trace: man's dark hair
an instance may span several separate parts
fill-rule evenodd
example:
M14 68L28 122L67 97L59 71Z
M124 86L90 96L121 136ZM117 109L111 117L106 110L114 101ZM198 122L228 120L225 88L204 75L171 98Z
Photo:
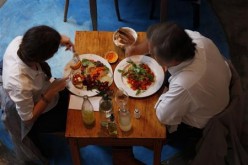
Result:
M61 35L54 29L50 27L43 25L39 26L33 27L26 32L23 37L17 53L20 58L23 62L27 64L31 62L34 62L39 63L44 73L47 74L48 78L52 77L51 76L51 72L50 67L45 61L53 56L58 50L60 43L61 39Z
M192 40L189 36L185 31L185 30L176 24L172 23L159 23L161 24L156 24L149 27L147 31L147 36L148 40L152 46L153 48L153 52L161 59L167 61L175 60L180 62L188 60L193 58L194 57L196 48L195 47L196 44L192 42Z

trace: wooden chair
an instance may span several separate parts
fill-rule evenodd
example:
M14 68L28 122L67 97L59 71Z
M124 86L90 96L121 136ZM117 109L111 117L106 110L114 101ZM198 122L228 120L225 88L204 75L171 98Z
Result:
M114 0L115 6L115 10L118 20L118 21L122 21L120 13L119 4L119 0ZM155 1L153 0L151 0L151 8L150 15L150 19L154 18L153 17L155 6ZM167 5L164 5L164 2L166 2L166 0L161 0L161 5L163 2L163 6L165 6ZM163 16L164 18L164 15Z
M97 29L97 7L96 0L89 0L90 11L92 22L93 30L96 31ZM68 9L70 1L68 0L65 1L64 16L64 22L67 22L67 17Z
M190 1L192 3L193 11L193 27L194 29L198 29L200 24L200 4L201 0L187 0L185 1ZM164 22L168 19L167 18L168 12L167 14L168 8L168 0L160 0L160 22ZM120 16L119 5L118 1L120 0L114 0L117 17L119 21L123 21L122 20ZM155 9L155 1L153 0L151 0L150 16L149 16L151 20L153 18Z
M245 104L247 97L243 91L241 83L239 74L238 73L230 61L228 61L232 76L229 89L230 89L230 100L228 105L223 112L219 113L211 119L209 121L204 129L203 133L203 137L199 141L196 150L196 154L195 158L191 161L190 165L207 164L238 164L240 165L247 164L248 160L248 153L245 149L245 145L242 140L246 139L247 142L247 136L245 133L248 124L245 120L245 111L246 110ZM208 163L202 163L206 161ZM212 149L214 145L214 150Z

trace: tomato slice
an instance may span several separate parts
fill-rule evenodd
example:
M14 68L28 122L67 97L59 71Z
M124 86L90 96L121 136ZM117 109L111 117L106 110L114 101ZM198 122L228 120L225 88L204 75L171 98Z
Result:
M84 79L84 76L83 75L79 73L75 73L72 78L72 83L75 85L82 83Z

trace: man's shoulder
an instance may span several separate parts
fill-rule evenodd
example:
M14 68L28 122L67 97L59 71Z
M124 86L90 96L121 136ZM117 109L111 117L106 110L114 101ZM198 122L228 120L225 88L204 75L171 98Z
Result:
M177 88L181 88L185 90L189 90L194 84L196 84L200 77L196 70L192 70L191 68L184 68L184 69L178 72L176 76L172 76L171 79L170 83L177 87Z

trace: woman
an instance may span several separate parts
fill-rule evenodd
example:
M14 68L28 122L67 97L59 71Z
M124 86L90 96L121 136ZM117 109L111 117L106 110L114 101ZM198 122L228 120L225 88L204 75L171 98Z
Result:
M16 37L9 45L4 55L3 62L3 87L8 96L15 104L17 112L23 124L25 129L24 133L22 135L22 140L27 133L39 148L40 144L37 139L37 134L41 132L52 132L65 131L66 117L68 105L68 97L69 92L65 89L67 77L51 81L51 73L49 65L45 61L52 57L57 51L60 45L65 46L66 50L73 49L73 45L68 37L59 34L57 31L50 27L42 25L44 26L39 26L33 27L26 32L23 37L21 36Z

